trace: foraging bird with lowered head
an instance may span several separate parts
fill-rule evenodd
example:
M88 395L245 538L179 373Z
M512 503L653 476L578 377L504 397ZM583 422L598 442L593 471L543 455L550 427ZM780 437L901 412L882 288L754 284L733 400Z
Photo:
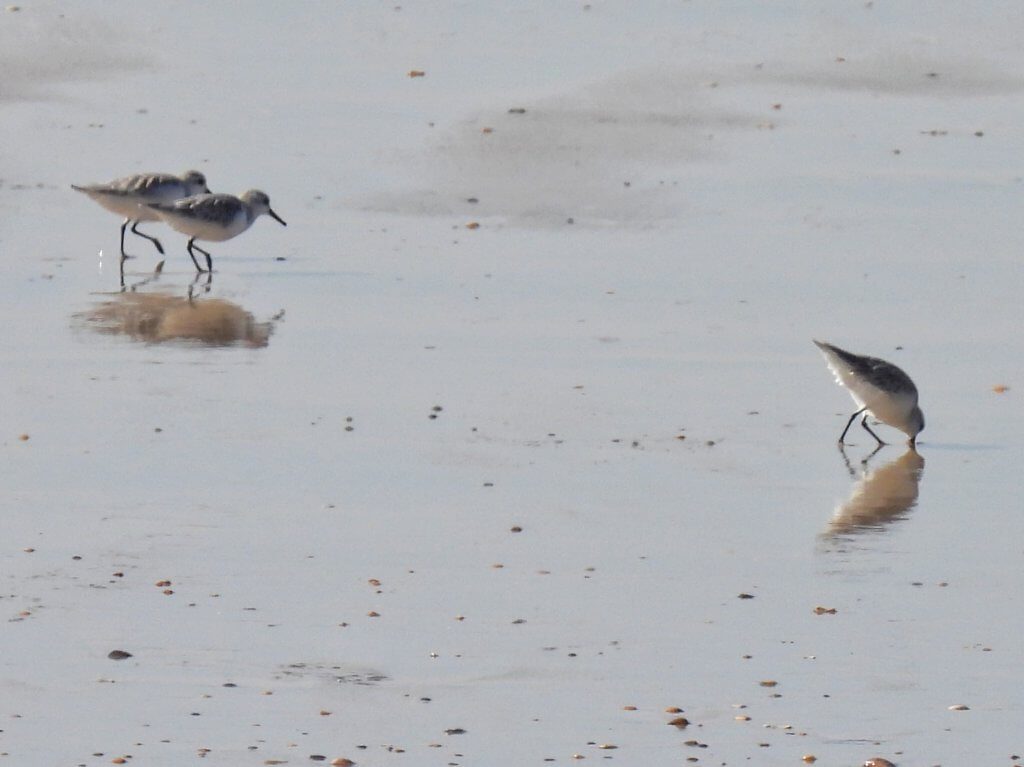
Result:
M893 364L878 358L857 355L827 343L814 340L815 344L819 347L838 383L848 390L859 409L851 415L839 439L841 446L848 430L856 417L863 414L861 424L876 440L880 446L886 443L866 424L869 415L886 424L902 431L909 436L908 444L915 447L917 435L925 428L924 414L918 405L918 390L909 376Z

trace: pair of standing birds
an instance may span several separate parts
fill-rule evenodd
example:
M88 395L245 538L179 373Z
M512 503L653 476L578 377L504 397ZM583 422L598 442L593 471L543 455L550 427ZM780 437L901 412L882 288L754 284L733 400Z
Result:
M212 271L212 258L209 252L195 244L196 240L222 242L246 231L261 214L267 214L283 225L287 224L270 207L269 197L260 190L249 190L237 197L226 194L211 194L203 173L191 169L181 176L159 173L136 174L106 183L80 186L72 185L73 189L85 194L108 210L125 217L121 227L120 245L122 262L129 257L124 248L125 233L130 223L132 233L152 242L161 255L165 252L159 240L136 229L140 222L163 220L176 230L190 237L186 248L198 272ZM206 257L206 271L201 267L195 255L196 250Z
M121 227L121 259L129 258L124 249L125 232L130 223L132 232L152 242L160 253L165 253L159 240L138 230L141 221L164 220L173 228L189 236L187 250L198 272L204 271L195 256L195 250L205 255L208 272L212 270L212 258L209 252L195 245L196 240L223 242L242 233L262 214L268 214L283 225L287 224L271 209L268 196L260 190L249 190L238 197L224 194L211 194L202 173L190 170L180 177L169 174L138 174L107 183L84 186L71 185L73 189L84 193L107 209L125 217ZM924 426L924 416L918 404L918 392L912 380L898 367L881 359L854 354L827 343L816 341L838 383L849 391L859 409L850 417L839 439L841 445L854 419L863 414L861 424L881 446L885 444L867 424L869 415L907 434L912 448Z

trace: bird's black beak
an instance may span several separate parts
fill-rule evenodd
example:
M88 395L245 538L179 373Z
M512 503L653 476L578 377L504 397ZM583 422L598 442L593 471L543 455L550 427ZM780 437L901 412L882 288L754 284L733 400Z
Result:
M268 208L268 214L272 217L282 225L287 226L286 222L276 214L273 210Z

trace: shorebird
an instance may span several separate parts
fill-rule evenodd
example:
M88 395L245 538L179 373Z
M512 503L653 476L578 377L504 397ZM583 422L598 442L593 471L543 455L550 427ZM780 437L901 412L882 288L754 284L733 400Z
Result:
M181 176L161 173L145 173L132 175L103 184L71 185L73 189L85 194L108 210L125 217L120 234L120 250L122 259L131 258L124 250L125 231L129 224L133 233L152 242L160 254L165 253L159 240L138 230L137 226L142 221L159 221L159 216L145 206L154 203L169 203L184 197L209 192L204 174L191 169Z
M194 244L196 240L220 242L228 240L246 231L260 215L267 214L286 227L286 222L271 209L269 197L261 190L249 190L237 197L226 194L199 194L169 203L152 203L147 206L176 230L189 236L187 250L198 272L204 271L200 266L194 251L202 253L206 257L207 271L212 271L212 258L210 253Z
M830 344L814 340L822 352L837 382L848 390L859 409L851 415L839 439L840 446L855 418L863 413L861 424L876 440L880 446L886 444L867 424L868 415L908 434L908 445L915 446L917 436L925 427L924 415L918 404L918 391L910 377L895 365L881 359L853 354Z

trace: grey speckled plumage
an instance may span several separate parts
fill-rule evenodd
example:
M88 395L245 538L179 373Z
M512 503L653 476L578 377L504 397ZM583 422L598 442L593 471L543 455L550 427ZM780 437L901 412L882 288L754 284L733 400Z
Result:
M160 253L165 252L158 239L136 229L141 221L156 221L160 218L147 205L166 203L192 195L209 192L205 177L199 171L189 170L180 176L164 173L144 173L123 177L106 183L83 185L71 185L73 189L86 195L106 209L125 217L121 228L120 247L122 260L132 257L125 252L124 241L125 231L129 224L133 233L152 242Z
M148 206L160 213L172 214L177 213L190 218L198 222L211 223L226 227L236 220L241 213L250 222L255 219L250 214L250 210L240 199L232 195L224 194L202 194L181 199L168 204L152 204Z
M888 392L905 392L917 395L917 390L915 385L908 375L895 365L879 358L854 354L830 344L816 341L820 348L827 348L848 365L853 374L874 386Z
M201 194L177 200L168 204L155 203L147 206L176 230L189 236L187 250L198 271L204 271L195 256L195 250L204 255L207 263L207 271L212 271L212 258L210 253L195 244L196 240L220 242L233 238L248 229L260 215L267 214L282 224L287 225L270 207L269 197L261 190L249 190L237 197L225 194Z
M880 444L885 444L866 423L869 415L908 434L911 446L915 444L917 434L925 428L924 416L918 405L918 390L908 375L896 366L882 359L854 354L833 345L815 340L814 342L822 352L838 383L847 389L859 408L850 418L839 439L841 445L852 421L859 415L864 414L862 425Z

